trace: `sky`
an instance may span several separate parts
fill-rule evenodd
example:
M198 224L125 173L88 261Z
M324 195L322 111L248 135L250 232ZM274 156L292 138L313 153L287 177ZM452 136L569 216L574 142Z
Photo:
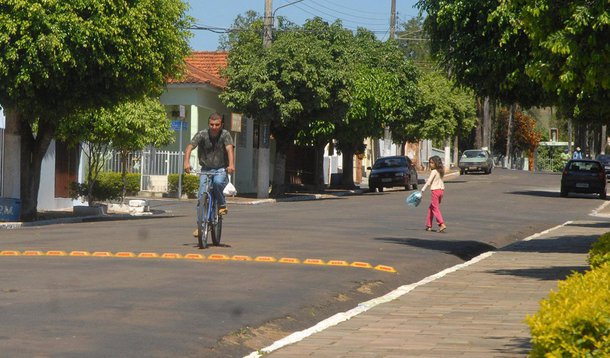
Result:
M364 27L374 32L380 40L386 40L389 35L391 7L391 0L303 0L297 3L280 8L279 7L293 2L296 0L273 0L273 9L277 10L275 16L283 16L300 26L308 19L318 16L329 22L333 22L337 19L341 19L344 27L352 29L359 27ZM191 8L188 14L195 19L196 25L216 28L220 31L230 28L237 16L249 10L254 10L262 16L264 11L265 0L187 0ZM191 49L198 51L213 51L218 49L220 34L207 30L193 30L194 37L190 39ZM397 18L397 25L404 22L418 14L418 9L414 7L418 0L396 0Z

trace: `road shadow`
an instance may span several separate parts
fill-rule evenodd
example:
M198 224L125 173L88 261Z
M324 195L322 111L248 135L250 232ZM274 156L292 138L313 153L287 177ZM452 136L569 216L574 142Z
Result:
M555 197L560 198L559 191L555 192L544 191L540 190L527 190L525 191L519 191L505 192L506 194L521 195L527 196L546 197Z
M485 252L496 250L494 246L484 243L472 240L466 241L429 240L410 238L398 238L384 237L382 238L375 238L375 240L381 241L389 243L398 244L443 252L460 258L465 261L467 261Z
M545 281L553 281L564 280L574 272L578 272L582 273L590 268L587 266L550 266L552 267L538 268L512 269L507 269L491 270L487 272L499 275L508 276L513 276L529 278Z
M574 222L569 224L565 225L567 226L574 227L597 228L608 228L610 232L610 222Z
M504 345L500 348L495 349L495 351L503 355L507 354L511 356L526 356L531 351L532 347L531 343L529 338L517 338L511 337L493 336L484 338L494 341L493 345L496 346L499 344L503 344ZM507 340L511 341L508 344L504 343Z
M577 236L566 236L548 239L542 239L526 241L522 241L511 244L500 249L497 251L516 252L556 253L574 253L581 254L588 253L592 244L600 237L597 235L579 235Z

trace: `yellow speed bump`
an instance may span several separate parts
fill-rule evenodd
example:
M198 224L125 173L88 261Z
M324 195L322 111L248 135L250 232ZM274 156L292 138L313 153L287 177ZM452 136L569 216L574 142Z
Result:
M139 253L137 257L140 258L157 258L160 256L156 253L150 252L141 252L143 253Z
M131 252L118 252L113 256L120 258L131 258L136 257L135 253Z
M197 260L201 260L205 259L205 256L200 254L186 254L185 256L184 254L184 259Z
M53 250L51 251L47 251L46 255L49 256L67 256L67 253L64 251L57 250Z
M280 258L278 262L281 263L297 264L300 263L300 260L296 258Z
M274 262L278 261L273 257L265 256L259 256L255 258L255 261L260 262Z
M84 257L92 255L89 252L85 251L71 251L69 255L70 256L77 256Z
M110 252L94 252L92 255L92 256L97 257L111 257L114 255Z
M230 259L229 256L221 254L211 254L213 255L209 255L208 258L210 260L228 260Z
M19 256L22 254L18 251L9 250L5 250L0 252L0 256Z
M252 261L252 258L250 256L240 255L234 255L232 258L232 260L237 261Z
M349 265L353 267L364 268L372 268L374 267L370 264L366 262L354 262Z
M163 253L161 256L161 258L168 259L178 259L182 258L182 255L175 253Z
M44 256L44 253L41 251L27 250L29 251L24 251L22 255L25 256Z
M332 266L349 266L349 265L346 261L340 260L331 260L327 262L327 265Z
M303 264L316 265L324 265L326 264L323 260L319 259L307 259L303 261Z
M377 270L391 273L395 273L397 272L393 267L389 266L382 265L378 265L373 269Z

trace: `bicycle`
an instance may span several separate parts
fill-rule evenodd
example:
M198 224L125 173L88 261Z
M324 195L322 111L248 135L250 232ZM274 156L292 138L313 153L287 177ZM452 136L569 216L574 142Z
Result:
M222 229L222 217L218 212L218 208L212 188L212 179L215 173L205 172L201 171L199 175L205 175L207 180L206 191L198 198L197 209L198 244L200 249L206 249L208 245L208 236L211 236L212 242L214 246L219 246L220 244Z

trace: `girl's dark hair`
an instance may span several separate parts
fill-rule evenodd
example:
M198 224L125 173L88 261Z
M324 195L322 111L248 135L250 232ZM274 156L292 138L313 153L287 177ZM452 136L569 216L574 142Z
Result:
M436 169L439 173L442 179L444 177L444 173L445 173L443 164L441 158L438 156L433 156L429 158L429 161L434 163Z

